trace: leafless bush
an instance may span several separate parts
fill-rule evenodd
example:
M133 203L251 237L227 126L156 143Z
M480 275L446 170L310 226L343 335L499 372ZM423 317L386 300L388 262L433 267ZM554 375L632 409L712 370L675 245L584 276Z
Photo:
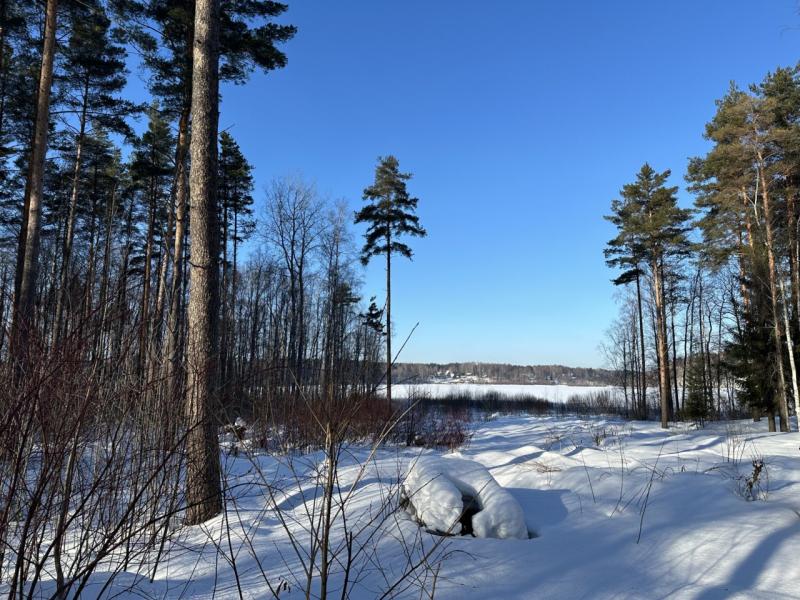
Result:
M378 454L390 452L384 443L396 436L394 431L409 415L403 413L385 421L377 432L375 416L369 421L365 416L373 399L348 394L311 397L308 391L302 391L302 399L318 429L316 435L307 437L321 442L312 453L300 456L289 453L273 456L284 473L279 479L263 468L258 452L246 452L242 459L248 461L254 474L253 485L264 501L265 509L261 518L278 520L283 536L288 539L292 560L284 560L289 585L310 597L348 596L368 577L381 581L376 597L391 597L412 588L432 599L441 561L447 557L446 547L409 524L398 509L403 471L402 461L380 458ZM256 560L259 551L246 532L258 525L238 519L237 536L244 541L245 552ZM356 506L356 499L367 484L377 490L377 500ZM263 581L275 598L279 597L280 589L274 584L274 574L263 569ZM363 438L365 432L374 436L369 444L351 445L351 441ZM402 560L383 560L387 553ZM235 564L235 552L231 552L228 560Z
M416 392L408 396L406 403L405 416L398 426L398 435L394 436L409 446L432 448L444 448L451 450L468 445L471 435L469 424L471 420L471 415L469 410L460 406L451 406L443 408L430 402L430 396L423 393Z
M769 478L767 466L763 458L759 456L754 456L751 461L752 470L749 474L741 475L737 478L739 494L747 500L751 501L758 500L766 500L769 490Z
M127 373L123 363L113 367L100 361L82 361L81 338L73 336L57 349L47 352L41 347L29 349L28 369L21 373L15 365L7 362L0 372L0 404L3 408L0 424L0 582L8 587L9 596L79 597L95 572L104 571L106 588L120 572L130 569L147 573L168 538L173 517L182 509L182 498L179 485L182 463L182 440L173 427L165 428L163 399L155 382L144 382Z
M724 437L721 446L724 461L735 465L739 465L743 458L748 445L746 433L740 425L733 423L726 425Z

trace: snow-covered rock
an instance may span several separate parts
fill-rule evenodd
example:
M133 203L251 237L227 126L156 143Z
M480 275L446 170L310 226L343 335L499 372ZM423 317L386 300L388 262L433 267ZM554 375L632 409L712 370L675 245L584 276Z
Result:
M505 538L528 539L523 510L515 498L497 483L488 471L479 463L465 459L450 457L422 456L412 466L404 483L404 492L412 507L415 515L427 527L437 532L457 534L462 533L462 525L459 520L464 510L463 496L472 497L478 504L481 510L471 518L474 536L484 538Z

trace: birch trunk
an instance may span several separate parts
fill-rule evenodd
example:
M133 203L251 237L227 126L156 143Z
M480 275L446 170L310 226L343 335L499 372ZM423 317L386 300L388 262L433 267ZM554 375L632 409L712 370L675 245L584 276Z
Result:
M788 415L788 407L786 397L786 386L782 355L781 339L782 339L778 292L776 278L776 260L775 262L771 209L771 202L765 181L763 169L763 158L759 152L758 157L759 161L758 174L761 185L761 196L765 227L766 239L766 245L769 267L769 277L774 339L776 358L776 368L778 375L777 401L780 419L780 429L785 432L789 430Z

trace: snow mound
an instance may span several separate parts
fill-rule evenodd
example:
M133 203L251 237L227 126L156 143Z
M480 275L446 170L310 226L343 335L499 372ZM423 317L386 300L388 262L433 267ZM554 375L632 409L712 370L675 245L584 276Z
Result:
M523 510L515 498L497 483L490 473L479 463L461 458L422 456L414 463L405 481L404 492L412 507L415 515L426 527L438 532L456 534L462 533L462 524L459 520L465 510L464 497L472 498L478 505L479 511L472 518L472 528L474 536L483 538L528 539Z

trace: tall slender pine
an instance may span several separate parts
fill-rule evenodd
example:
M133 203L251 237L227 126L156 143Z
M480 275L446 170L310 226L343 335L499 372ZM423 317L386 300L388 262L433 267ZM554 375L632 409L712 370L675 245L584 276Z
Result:
M368 224L365 236L365 243L361 252L361 261L365 266L373 256L384 255L386 260L386 374L387 402L391 408L392 365L393 359L391 347L391 266L392 255L396 254L411 259L413 255L411 248L397 238L406 235L421 237L427 236L426 230L421 226L415 213L419 199L409 195L405 184L413 175L399 171L399 161L393 156L381 157L376 168L374 183L363 191L363 199L370 202L355 214L355 222Z

